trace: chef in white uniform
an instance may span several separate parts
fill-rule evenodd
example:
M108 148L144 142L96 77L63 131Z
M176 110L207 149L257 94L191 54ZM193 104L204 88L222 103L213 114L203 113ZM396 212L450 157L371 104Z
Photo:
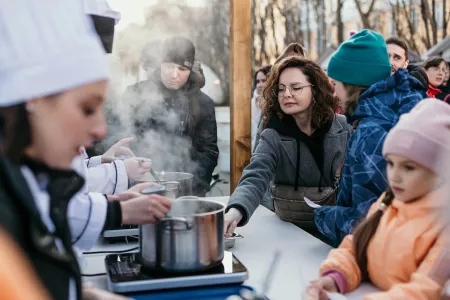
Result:
M138 224L148 222L148 220L130 212L135 210L141 204L135 200L139 197L139 192L152 184L145 184L134 187L129 191L129 180L137 179L145 173L149 172L151 165L151 159L134 157L133 153L127 146L134 138L125 138L116 143L104 155L88 158L86 151L82 147L80 155L75 158L72 163L72 168L85 178L86 182L82 190L71 199L68 209L68 216L73 245L81 251L91 249L104 230L116 227L121 224ZM94 19L95 27L102 26L102 33L114 31L113 27L120 18L120 14L111 10L105 0L84 0L85 12L90 15L100 19ZM112 37L105 38L100 36L104 47L107 52L112 50ZM125 202L107 201L109 200L118 200L122 201L129 200ZM105 28L108 26L112 26L112 29ZM128 157L123 161L122 157ZM116 20L111 22L112 17Z

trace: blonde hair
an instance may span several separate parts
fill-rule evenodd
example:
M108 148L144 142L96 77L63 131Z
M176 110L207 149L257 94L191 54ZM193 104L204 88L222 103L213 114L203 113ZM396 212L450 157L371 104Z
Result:
M346 107L344 108L345 112L351 115L353 115L358 104L361 94L369 87L355 85L347 84L343 83L344 86L347 92L348 98L346 102Z

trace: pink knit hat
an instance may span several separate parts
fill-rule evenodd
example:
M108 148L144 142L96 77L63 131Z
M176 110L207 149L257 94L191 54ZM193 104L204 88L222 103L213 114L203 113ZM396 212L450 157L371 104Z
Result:
M425 99L420 102L408 113L402 115L399 121L392 129L387 136L383 148L383 155L392 154L396 154L404 156L419 164L432 170L437 174L445 178L448 176L448 170L450 154L450 105L439 100L435 99Z

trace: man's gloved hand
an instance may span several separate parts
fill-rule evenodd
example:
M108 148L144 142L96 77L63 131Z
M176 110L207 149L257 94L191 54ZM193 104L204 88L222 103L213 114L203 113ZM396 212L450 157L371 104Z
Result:
M124 161L125 168L129 179L131 180L135 180L139 178L146 173L150 172L151 166L151 160L147 158L135 157L131 157L133 158L129 158Z
M135 155L134 154L128 146L134 139L133 137L128 137L130 138L126 138L122 139L115 144L107 151L101 156L102 160L102 163L108 163L118 159L122 156L130 157L134 157Z
M158 184L154 182L147 182L139 184L138 184L121 193L114 195L108 195L107 198L109 200L125 201L136 198L142 196L141 192L145 189L154 186L158 186Z

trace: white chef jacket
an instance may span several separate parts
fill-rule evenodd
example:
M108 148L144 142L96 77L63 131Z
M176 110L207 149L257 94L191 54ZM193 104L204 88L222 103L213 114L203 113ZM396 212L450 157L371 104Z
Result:
M40 214L41 219L47 228L51 232L55 232L55 227L50 215L50 197L46 189L46 185L48 181L48 177L36 178L32 171L26 166L22 166L21 171L27 183L34 200L37 208ZM69 294L67 299L72 300L76 300L77 298L76 282L74 278L71 278L69 284ZM63 247L62 241L58 238L56 238L56 244L59 249L62 249Z
M90 180L97 182L101 182L103 178L94 176L100 176L111 169L117 175L121 173L115 171L116 166L120 166L121 162L116 165L114 163L108 164L103 164L99 166L88 168L87 161L91 164L97 160L84 160L86 155L82 154L72 160L72 168L81 176L86 179L85 186L71 199L69 203L67 215L72 237L73 244L79 252L91 249L95 244L102 232L106 220L108 201L103 194L113 194L107 192L114 190L116 193L124 191L128 186L128 180L125 188L119 184L112 184L110 180L108 184L103 184L104 190L99 192L89 192ZM103 165L112 165L113 169L109 168L103 168ZM94 168L101 168L96 172L89 172Z
M110 195L120 193L128 189L128 179L124 165L122 161L118 160L112 163L102 164L100 155L89 159L85 151L83 153L74 158L72 162L72 168L87 181L81 190L70 200L67 215L72 237L73 244L79 252L91 249L95 244L102 232L106 220L108 201L104 194Z
M87 191L101 193L109 195L117 194L126 191L128 188L128 176L123 161L119 160L114 161L111 163L101 163L101 156L96 156L88 159L87 153L84 150L83 154L87 168L87 176L85 177L87 182Z

